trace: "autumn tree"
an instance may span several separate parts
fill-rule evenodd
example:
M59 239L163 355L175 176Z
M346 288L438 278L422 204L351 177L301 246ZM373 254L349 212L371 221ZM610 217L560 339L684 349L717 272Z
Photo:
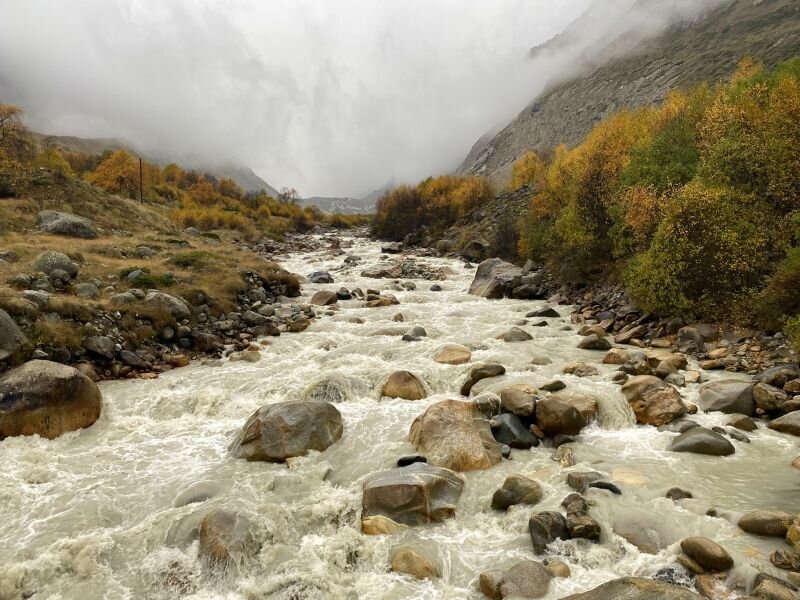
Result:
M546 165L536 152L527 152L514 163L512 169L512 176L510 186L510 190L516 190L524 186L536 186L541 182L545 175Z
M109 192L125 195L132 198L136 197L139 187L139 169L138 160L125 150L119 150L112 153L104 160L98 166L88 177L89 182Z

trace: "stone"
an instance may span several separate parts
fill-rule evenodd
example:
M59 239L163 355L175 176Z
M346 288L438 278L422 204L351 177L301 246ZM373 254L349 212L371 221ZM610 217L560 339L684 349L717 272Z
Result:
M678 330L676 343L679 350L683 353L689 353L693 354L703 352L705 345L705 340L696 327L685 326Z
M626 527L615 528L615 532L642 552L646 554L657 554L663 547L660 533L656 530L652 528L643 526L628 526Z
M738 414L733 414L728 421L728 425L740 430L750 432L755 431L758 429L757 425L753 419L747 416Z
M693 427L682 433L671 441L669 449L674 452L686 452L717 456L725 456L735 453L735 448L726 438L719 434L703 427Z
M341 414L333 405L327 402L310 400L284 402L261 406L247 421L232 443L229 449L235 458L244 458L250 461L285 462L288 458L305 455L309 450L323 451L342 437L343 429Z
M543 553L548 545L557 539L568 539L568 532L566 522L566 518L560 513L552 511L534 513L529 520L529 531L535 555Z
M630 361L631 360L631 356L626 350L618 348L611 348L607 353L603 359L603 364L622 365Z
M383 387L381 393L382 397L399 398L409 400L418 400L423 399L428 396L424 385L416 375L407 371L396 371L388 378Z
M110 297L109 301L111 305L116 307L128 305L132 304L138 301L138 299L132 293L128 292L124 292L115 294Z
M582 349L604 351L611 349L611 343L604 337L599 337L595 332L583 338L578 345L578 348Z
M90 336L83 339L82 344L83 348L84 348L96 356L109 360L113 360L115 356L116 352L115 344L114 340L106 336Z
M123 349L120 352L120 360L125 365L136 369L145 370L149 368L147 362L134 352Z
M447 468L456 471L465 471L489 468L501 461L500 446L494 439L487 419L474 404L455 400L445 400L431 405L424 413L416 418L410 427L409 440L415 447L417 451L425 455L431 465Z
M32 360L9 371L0 378L0 440L18 435L38 435L52 440L66 432L88 427L99 418L102 407L102 395L93 381L75 368L44 360Z
M80 298L85 299L94 300L100 297L100 291L96 284L92 283L79 283L74 286L74 291L76 296Z
M151 291L146 294L144 300L144 304L151 308L165 311L171 315L174 319L179 321L185 319L189 319L192 314L186 302L182 299L162 292Z
M748 513L742 516L738 523L739 528L748 533L756 535L766 536L785 537L795 515L783 511L767 510L756 510Z
M552 392L556 392L562 390L566 388L566 384L562 381L557 379L548 382L540 386L540 391Z
M509 507L520 504L530 505L534 505L541 501L543 494L541 486L537 481L519 474L512 474L507 477L501 487L494 494L491 501L491 505L494 510L506 511Z
M508 295L520 280L523 274L521 268L497 258L482 261L478 266L475 277L469 289L469 294L491 299L498 299Z
M332 275L327 271L316 271L309 274L308 277L309 281L314 284L329 284L334 283L334 279Z
M599 524L594 518L587 514L573 514L567 514L566 523L569 536L574 539L585 539L596 542L600 542L601 532L601 528Z
M243 515L220 509L215 509L208 513L201 522L199 530L199 556L213 569L224 569L240 564L244 557L254 554L257 550L257 543L253 534L254 526L250 520Z
M620 344L631 344L636 340L638 340L647 334L647 328L643 325L638 325L630 328L621 330L614 338L615 343Z
M569 595L561 600L703 600L701 596L684 587L661 581L634 577L625 577L607 582L585 593Z
M786 542L800 552L800 514L792 520L787 529L786 538Z
M43 231L69 237L88 239L96 239L98 236L98 231L90 220L73 214L47 210L38 213L37 218L37 226Z
M598 375L599 372L596 367L587 364L583 362L574 362L572 363L568 363L563 369L563 373L567 374L571 374L577 377L588 377Z
M437 351L433 358L434 361L441 364L458 365L468 363L471 359L471 354L470 350L463 346L455 344L446 344Z
M496 416L500 413L500 402L499 397L492 393L486 393L478 396L473 399L473 403L483 415L489 418Z
M416 552L408 548L400 548L394 552L391 558L391 568L393 572L410 575L418 579L431 579L439 576L439 569L427 559Z
M567 483L571 488L575 490L580 494L584 493L589 488L592 483L603 480L606 477L600 473L592 471L582 472L576 472L574 471L567 474Z
M753 416L755 409L755 403L753 395L754 385L750 382L734 379L723 379L704 384L699 391L699 397L701 406L706 412L717 411L732 414L742 414L746 416Z
M462 396L469 396L473 386L478 382L484 379L495 377L505 374L506 370L502 365L496 364L480 364L482 365L477 365L471 369L466 380L462 385L460 392Z
M552 396L547 398L540 399L536 404L536 422L540 429L547 435L563 434L568 435L577 435L587 424L586 418L572 405Z
M78 276L79 269L78 265L65 254L56 251L48 250L38 255L33 263L33 268L37 271L50 275L53 271L60 270L65 272L73 279Z
M403 244L400 242L391 242L381 246L381 252L388 254L398 254L402 252L403 248Z
M577 462L572 449L565 446L560 446L551 454L551 459L559 463L560 466L567 468L575 465Z
M326 290L319 290L311 297L310 302L312 305L323 306L327 306L335 304L338 302L338 297L337 293L332 291Z
M0 309L0 362L4 361L18 352L28 343L28 340L16 323L4 310Z
M539 441L522 422L519 417L511 413L504 413L491 420L490 425L494 438L499 444L518 449L530 449L531 447L539 445Z
M369 535L394 535L408 529L407 525L400 524L387 517L380 515L375 515L368 517L362 518L361 523L362 533Z
M561 391L551 395L550 398L570 405L577 409L588 423L598 418L599 414L599 406L597 400L591 396L582 393L571 391Z
M689 537L681 541L681 549L687 556L697 562L700 566L709 571L716 572L722 572L730 569L734 566L734 561L728 552L718 544L708 538L698 537Z
M681 488L677 487L673 487L666 492L666 497L674 501L676 501L689 498L693 498L692 493Z
M764 383L758 383L753 388L752 393L756 406L767 413L781 411L785 402L788 400L788 395L784 390Z
M552 577L559 578L567 578L571 576L571 571L568 565L563 561L559 559L545 559L544 563L546 568L550 573Z
M427 463L427 458L422 455L417 454L415 455L411 455L400 457L396 462L396 466L402 467L419 462L423 463Z
M529 417L534 414L537 399L535 395L513 386L502 389L500 396L501 406L504 411L509 412L521 417Z
M800 410L796 410L796 411L786 414L770 422L767 426L772 430L796 436L800 436Z
M794 591L785 585L783 585L772 579L762 579L754 588L749 597L765 600L797 600L798 596Z
M670 422L686 414L688 410L677 390L657 377L649 375L640 375L629 378L621 389L623 394L634 412L639 423L652 425L657 427Z
M384 471L370 477L364 484L362 502L362 519L380 515L402 525L414 526L441 522L454 516L457 504L464 487L464 480L452 471L422 463L415 463L406 467Z
M800 367L796 364L780 365L769 369L759 374L756 378L756 382L766 384L783 389L786 383L794 379L800 378Z
M784 550L780 549L773 552L770 556L770 562L779 569L795 572L800 572L800 551L792 550Z
M533 337L525 331L518 327L514 327L506 332L498 336L497 335L497 339L503 340L505 342L511 343L528 341L533 339Z
M503 576L500 582L501 598L539 598L545 596L549 589L551 574L541 563L533 561L522 561L512 566Z
M561 316L556 310L551 307L542 307L526 314L526 318L558 318Z
M486 597L492 600L502 600L503 597L500 588L500 584L504 575L504 572L500 570L492 570L490 571L482 572L479 577L479 589Z
M490 245L485 239L473 239L468 242L461 251L461 256L469 260L477 261L482 259L488 252Z

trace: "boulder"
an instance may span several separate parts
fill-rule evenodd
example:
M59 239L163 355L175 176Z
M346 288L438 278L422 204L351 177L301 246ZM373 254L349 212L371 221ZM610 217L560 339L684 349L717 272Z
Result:
M571 571L568 565L563 561L559 559L545 559L544 564L553 577L560 578L567 578L571 576Z
M485 239L473 239L467 243L461 251L461 255L469 260L474 261L482 260L488 252L490 245Z
M414 463L406 467L391 469L372 476L364 483L362 502L362 519L380 515L400 524L412 526L444 521L454 516L456 507L464 486L464 480L452 471L422 463Z
M763 383L757 383L752 390L753 398L757 407L768 413L782 411L785 402L789 399L787 393L782 389Z
M310 302L313 305L322 306L326 306L336 304L338 301L338 297L337 293L332 291L326 290L319 290L311 297Z
M726 438L719 434L703 427L693 427L682 433L672 440L668 449L674 452L686 452L717 456L725 456L735 453L735 448Z
M472 389L475 384L483 379L501 376L506 372L505 368L501 365L492 363L493 364L487 364L477 365L471 369L465 381L462 385L460 392L462 396L469 396Z
M631 357L629 353L625 350L618 348L611 348L607 353L603 359L603 364L622 365L630 361Z
M391 568L393 572L410 575L418 579L431 579L439 576L439 569L430 561L416 552L408 548L401 548L394 551L391 560Z
M388 254L398 254L402 252L403 248L403 243L399 242L391 242L381 246L381 252Z
M549 589L551 574L541 563L533 561L522 561L511 567L501 578L499 587L502 598L539 598L545 596Z
M416 375L407 371L396 371L387 380L382 388L381 395L385 397L394 398L399 398L409 400L418 400L423 399L428 396L424 385Z
M180 298L161 292L151 291L146 294L144 300L144 304L150 308L164 311L170 314L172 318L179 321L190 318L191 312L186 302Z
M491 570L480 573L479 580L479 589L486 597L492 600L502 600L503 598L500 588L500 584L505 573L500 570Z
M702 600L703 597L693 592L687 588L661 581L634 577L626 577L607 582L585 593L569 595L561 600Z
M757 376L755 381L776 387L783 388L786 383L794 379L800 378L800 367L796 364L781 365L768 369Z
M432 405L412 423L409 434L409 440L415 447L417 451L425 455L431 465L447 468L456 471L465 471L489 468L501 461L500 445L494 439L487 419L474 404L455 400L445 400Z
M471 359L471 354L470 350L463 346L455 344L447 344L439 349L434 356L433 360L438 363L452 365L458 365L468 363Z
M566 521L569 537L575 539L585 539L596 542L600 542L601 532L601 528L599 523L594 518L587 514L583 513L573 513L567 515Z
M657 377L649 375L633 376L622 386L621 390L635 414L638 422L658 427L674 420L686 414L688 410L677 390Z
M76 284L74 290L75 294L78 298L94 300L100 297L100 291L96 284L88 282Z
M588 377L598 375L598 369L592 365L589 365L583 362L573 362L565 365L562 372L566 374L571 374L577 377Z
M254 554L257 550L257 543L253 534L254 526L250 520L243 515L220 509L215 509L208 513L201 522L199 530L199 555L212 569L223 569L240 564L246 556Z
M664 350L652 349L646 352L645 356L649 366L652 368L656 368L664 363L665 363L675 370L682 370L686 368L688 362L685 356Z
M547 398L540 399L536 404L536 421L539 428L547 435L555 435L559 434L570 435L577 435L587 424L586 418L572 405L551 396Z
M341 414L333 405L327 402L314 400L301 400L284 402L261 406L247 421L229 448L233 455L238 458L245 458L250 461L283 462L289 458L304 455L310 450L323 451L342 437L343 429Z
M362 532L366 535L393 535L406 530L409 526L397 523L390 518L378 515L362 518L361 523Z
M402 269L398 266L379 266L373 266L366 269L361 272L361 277L380 279L384 278L389 279L396 279L402 277Z
M334 283L334 279L331 274L327 271L316 271L309 274L308 278L311 283L316 284L329 284Z
M501 340L505 342L511 343L528 341L533 339L533 337L525 331L518 327L513 327L513 328L496 337Z
M505 262L498 258L492 258L479 263L475 277L469 289L469 294L491 299L497 299L508 295L520 280L523 274L520 268L510 263Z
M526 314L526 318L558 318L561 316L556 310L551 307L542 307Z
M757 578L756 584L749 597L761 600L797 600L799 596L795 593L796 587L791 588L786 585L779 583L777 579L769 578L761 578L760 582Z
M701 537L689 537L681 541L681 548L684 553L702 567L703 569L714 572L721 572L726 571L732 568L735 563L729 553L717 543L707 538Z
M59 252L48 250L38 255L33 263L33 267L36 271L44 273L48 275L55 271L64 271L73 279L78 276L79 269L78 265L74 262L65 254Z
M596 333L592 333L583 338L578 345L579 349L606 351L611 349L611 343L604 337L599 337Z
M566 518L560 513L552 511L534 513L529 520L529 531L535 555L543 553L548 545L557 539L568 539L569 536L566 523Z
M501 487L494 494L491 501L491 505L494 510L507 510L511 506L521 504L534 505L541 501L543 494L541 486L537 481L519 474L512 474L507 477Z
M739 414L733 414L727 424L730 426L740 430L749 432L756 431L758 427L754 420L751 417Z
M739 520L738 525L742 530L748 533L765 536L785 537L795 515L781 511L769 510L758 510L747 513Z
M96 239L98 236L98 231L90 220L73 214L46 210L37 214L37 226L43 231L69 237L88 239Z
M509 412L521 417L529 417L534 414L537 398L534 394L528 392L517 387L507 387L502 390L500 396L501 406L504 411Z
M755 409L755 404L753 394L754 385L750 382L736 379L722 379L705 384L700 388L699 393L700 404L706 412L717 411L725 413L733 413L753 416Z
M499 444L518 449L530 449L531 447L539 445L539 441L522 422L519 417L511 413L505 413L493 418L490 422L491 428L494 438Z
M28 343L27 339L22 331L15 322L4 310L0 309L0 362L4 361L19 351Z
M113 360L115 356L116 352L115 344L114 340L106 336L90 336L83 339L82 344L83 348L84 348L96 356L109 360Z
M39 435L52 440L66 432L88 427L99 418L102 406L101 393L93 381L78 370L68 366L44 360L33 360L11 370L0 378L0 440L17 435Z
M597 400L591 396L577 392L564 390L553 394L549 397L572 406L578 410L588 423L596 419L599 414L599 406Z
M783 433L800 436L800 410L796 410L796 411L786 414L768 423L768 427L773 430Z
M656 530L652 528L643 526L629 526L615 527L615 532L642 552L646 554L657 554L661 550L663 546L660 533Z

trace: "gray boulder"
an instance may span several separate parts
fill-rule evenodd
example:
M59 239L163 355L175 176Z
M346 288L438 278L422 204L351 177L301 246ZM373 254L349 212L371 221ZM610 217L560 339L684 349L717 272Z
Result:
M800 410L796 410L772 421L768 425L769 428L775 431L792 435L800 436Z
M56 251L48 250L38 255L32 264L35 270L49 275L54 271L60 270L66 272L73 280L78 274L79 270L79 266L74 262L65 254Z
M27 339L15 322L4 310L0 309L0 361L4 361L22 348L27 343Z
M334 283L334 279L331 274L327 271L317 271L311 273L308 277L310 282L316 284L323 284Z
M519 504L534 505L541 501L543 494L541 486L537 481L519 474L512 474L506 478L501 488L494 493L491 503L492 508L496 510L506 510L511 506Z
M523 561L511 567L501 578L499 587L502 598L529 598L533 599L542 597L547 594L552 576L548 570L541 563L533 561Z
M562 600L702 600L703 597L684 587L660 581L633 577L625 577L607 582L587 592L568 596Z
M719 434L703 427L698 426L689 429L672 440L669 449L674 452L686 452L718 456L725 456L735 453L735 448L726 438Z
M97 356L109 360L113 360L116 352L114 340L106 336L91 336L84 338L82 344L84 348Z
M144 299L145 305L152 308L163 310L169 313L174 319L179 320L187 319L191 316L191 312L186 302L180 298L162 292L152 291L147 293Z
M755 411L755 404L753 394L754 383L735 379L724 379L704 384L699 391L700 404L706 412L717 411L730 414L741 414L752 417Z
M74 290L77 297L85 299L89 299L93 300L100 297L100 291L98 287L93 283L88 282L86 283L82 283L76 284Z
M475 277L469 289L469 294L491 299L498 299L510 294L511 290L519 283L523 274L521 268L497 258L482 261L479 265Z
M39 213L37 217L37 226L43 231L65 236L86 239L94 239L98 237L98 231L90 220L73 214L47 210Z

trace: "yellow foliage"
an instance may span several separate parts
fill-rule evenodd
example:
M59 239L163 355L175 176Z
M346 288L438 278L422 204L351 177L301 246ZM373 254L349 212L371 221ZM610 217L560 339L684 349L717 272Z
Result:
M510 190L515 190L525 186L538 186L541 182L545 175L546 166L543 160L534 152L527 152L514 163L512 169L512 176L510 186Z

